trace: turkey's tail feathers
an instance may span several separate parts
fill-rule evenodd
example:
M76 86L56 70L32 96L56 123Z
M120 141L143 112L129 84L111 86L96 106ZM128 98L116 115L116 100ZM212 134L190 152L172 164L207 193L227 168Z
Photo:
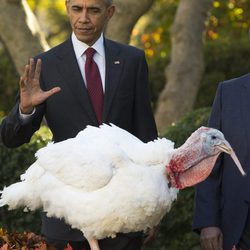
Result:
M25 182L19 182L14 184L13 184L8 187L6 187L0 192L1 194L0 203L0 207L7 205L8 205L10 210L22 207L26 207L30 209L30 210L34 210L40 207L40 203L39 201L34 194L34 192L29 184Z

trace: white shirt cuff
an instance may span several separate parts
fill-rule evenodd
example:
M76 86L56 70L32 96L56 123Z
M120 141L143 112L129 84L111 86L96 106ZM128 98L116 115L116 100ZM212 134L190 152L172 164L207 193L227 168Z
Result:
M35 107L32 112L33 113L28 114L24 114L21 112L20 105L19 107L19 114L22 121L28 121L29 117L30 119L34 113L35 113L36 109Z

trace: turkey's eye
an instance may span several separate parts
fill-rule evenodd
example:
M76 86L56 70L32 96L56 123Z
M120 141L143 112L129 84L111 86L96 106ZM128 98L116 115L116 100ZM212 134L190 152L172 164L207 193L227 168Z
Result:
M217 137L213 135L211 138L213 139L211 140L216 140L217 138Z

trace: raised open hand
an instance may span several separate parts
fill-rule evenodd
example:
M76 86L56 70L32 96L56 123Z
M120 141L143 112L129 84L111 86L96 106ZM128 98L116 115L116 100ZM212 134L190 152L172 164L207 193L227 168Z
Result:
M61 90L60 87L55 87L47 91L43 91L40 87L39 79L40 75L42 62L41 59L38 59L36 64L36 66L33 58L31 58L26 66L23 74L20 79L19 83L20 89L20 108L22 113L25 114L29 114L33 111L34 107L40 104L46 100L47 98Z

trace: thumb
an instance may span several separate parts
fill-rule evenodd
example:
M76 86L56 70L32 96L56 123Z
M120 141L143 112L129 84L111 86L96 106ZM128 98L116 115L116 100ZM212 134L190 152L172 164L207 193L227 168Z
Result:
M55 94L61 91L61 88L59 87L55 87L49 90L44 92L44 98L46 99Z

